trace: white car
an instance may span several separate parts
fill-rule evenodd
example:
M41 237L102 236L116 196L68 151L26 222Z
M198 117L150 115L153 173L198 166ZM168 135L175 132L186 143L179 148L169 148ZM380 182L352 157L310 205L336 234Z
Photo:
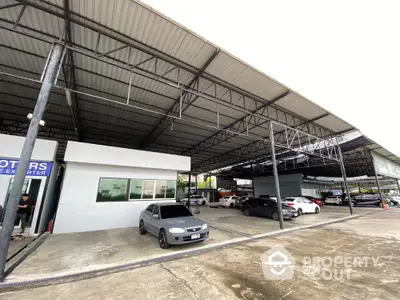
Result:
M202 196L198 195L194 195L190 196L190 205L200 205L198 204L205 205L209 203L208 199ZM185 198L180 201L181 204L186 205L188 198Z
M283 202L283 204L287 205L296 209L297 210L299 215L301 215L305 213L318 213L320 212L320 208L318 205L311 201L303 197L287 197Z
M325 204L332 204L341 205L342 203L342 196L330 196L328 197L324 200Z
M236 206L236 202L241 198L237 196L226 196L221 198L220 197L219 203L224 207L230 207L232 208Z

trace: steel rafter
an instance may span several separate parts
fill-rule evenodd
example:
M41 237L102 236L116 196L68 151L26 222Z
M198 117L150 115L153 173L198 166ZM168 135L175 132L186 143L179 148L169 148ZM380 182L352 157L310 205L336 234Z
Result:
M146 149L168 128L170 124L170 120L167 116L170 115L181 115L199 96L195 96L192 100L193 94L189 94L185 91L180 93L180 95L175 101L175 102L168 111L166 116L162 118L150 134L146 138L141 144L141 149ZM220 51L218 48L214 52L204 64L200 70L196 74L194 78L189 82L188 87L191 87L198 82L199 77L203 74L206 69L213 61Z
M84 142L84 134L80 116L79 105L78 100L75 93L68 93L66 90L66 97L70 99L68 102L68 106L70 107L72 116L74 121L75 129L78 141ZM77 89L76 84L76 80L74 66L74 59L72 51L69 48L67 51L68 57L68 61L65 63L66 67L64 70L64 78L67 89L68 88L75 90ZM65 39L66 45L71 45L72 43L71 29L70 16L70 0L64 0L64 12L65 20L64 18L65 32Z
M108 37L138 50L146 53L171 64L171 67L176 66L193 74L196 74L199 70L168 56L138 42L113 30L81 16L78 17L84 19L88 22L82 22L78 20L74 19L75 14L71 12L70 18L70 22L86 28ZM218 84L218 86L223 89L227 89L231 91L247 97L253 101L263 103L268 102L263 99L240 89L229 85L229 84L213 77L205 73L199 79L215 81L213 82ZM29 1L19 0L22 3L26 3L30 6L51 14L60 18L64 18L66 17L56 11ZM282 108L275 107L281 113L287 114L294 118L301 119L303 118L292 113L285 112ZM331 135L330 131L320 125L315 125L322 131L326 133L321 136ZM56 8L60 8L59 6L49 3L49 6ZM179 87L179 82L175 80L174 84ZM102 30L98 28L100 26L108 30ZM90 25L89 23L97 25L97 27ZM126 40L135 41L132 43ZM160 77L158 73L155 77ZM139 70L145 72L147 70ZM210 96L207 92L206 95ZM111 31L114 34L110 34ZM91 50L94 52L97 50Z

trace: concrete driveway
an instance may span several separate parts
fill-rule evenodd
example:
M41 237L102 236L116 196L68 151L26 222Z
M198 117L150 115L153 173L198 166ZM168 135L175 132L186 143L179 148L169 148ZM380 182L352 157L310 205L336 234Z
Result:
M279 231L279 223L270 219L244 216L238 209L201 207L201 212L197 216L207 221L211 227L209 239L204 242L175 247L165 250L159 248L157 238L148 234L143 236L139 234L137 228L129 228L70 234L64 234L50 235L42 245L37 249L19 266L8 276L7 281L17 281L58 276L63 274L89 271L106 267L126 264L175 254L194 249L201 249L242 238L248 238L254 235ZM290 228L317 223L349 216L348 208L342 207L324 207L320 214L303 215L292 221L284 222L285 228ZM360 212L377 211L377 208L360 210Z
M399 299L400 257L400 209L392 209L341 223L328 225L321 228L302 230L272 238L264 239L216 251L172 261L159 263L146 267L99 277L92 279L7 293L0 295L0 300L17 300L21 299L34 300L56 299L60 300L79 299L97 300L126 299L146 299L207 300L211 299L228 300L234 299L249 300L281 299L290 300L305 299L309 300L330 299L334 300L345 299L381 299L390 300ZM346 257L355 258L360 257L379 258L379 265L352 265L346 270L350 273L350 278L317 279L310 277L302 265L304 257ZM267 280L262 273L260 255L275 245L284 246L295 259L296 265L293 278L289 280ZM319 273L322 269L316 267L312 269Z

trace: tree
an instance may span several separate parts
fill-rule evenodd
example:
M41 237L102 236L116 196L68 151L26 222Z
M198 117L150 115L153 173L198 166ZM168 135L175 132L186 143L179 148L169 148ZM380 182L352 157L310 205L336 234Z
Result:
M188 188L188 183L184 182L181 178L178 178L177 185L178 192L180 189L183 193L185 190L187 186Z

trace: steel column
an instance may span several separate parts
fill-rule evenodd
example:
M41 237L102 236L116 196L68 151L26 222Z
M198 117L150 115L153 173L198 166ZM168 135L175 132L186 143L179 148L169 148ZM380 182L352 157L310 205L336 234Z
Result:
M343 180L345 186L346 192L348 199L349 210L351 215L353 214L353 210L350 191L348 184L346 172L343 160L342 152L340 146L338 142L337 144L339 158L339 162ZM345 199L344 197L343 200Z
M380 184L377 172L376 173L376 169L374 165L374 171L375 179L378 189L379 194L380 196L382 207L383 209L384 205L384 202L383 195Z
M51 57L38 97L37 102L34 109L33 114L25 140L14 179L6 209L2 228L0 232L0 272L1 276L4 276L5 267L9 245L14 226L17 211L23 185L27 172L33 150L39 129L39 122L42 120L54 80L60 63L60 59L62 52L62 45L56 45L51 55Z
M279 217L279 221L280 229L283 229L283 220L282 207L279 182L277 164L275 152L275 145L273 129L273 124L271 121L269 124L269 136L271 147L271 155L273 171L274 178L275 184L275 188L277 201L277 205Z
M188 200L186 204L188 208L189 210L190 208L190 202L191 186L191 172L189 172L188 188Z
M400 184L398 179L396 179L396 181L398 189L398 193L400 196Z

